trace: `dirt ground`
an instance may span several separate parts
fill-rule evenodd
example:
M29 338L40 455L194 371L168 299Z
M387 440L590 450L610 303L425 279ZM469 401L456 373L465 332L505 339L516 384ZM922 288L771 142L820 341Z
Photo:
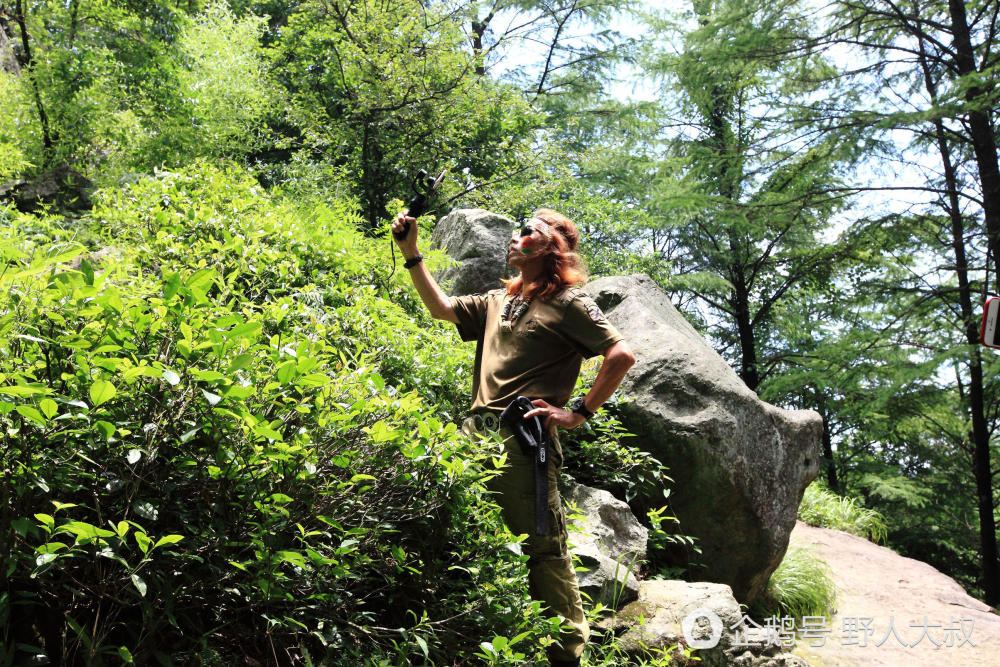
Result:
M793 652L808 661L812 667L881 666L928 667L1000 667L1000 617L987 605L968 595L958 583L926 563L901 556L889 549L844 532L810 526L798 521L792 533L790 547L807 547L829 565L837 590L836 612L830 622L821 626L816 639L799 639Z

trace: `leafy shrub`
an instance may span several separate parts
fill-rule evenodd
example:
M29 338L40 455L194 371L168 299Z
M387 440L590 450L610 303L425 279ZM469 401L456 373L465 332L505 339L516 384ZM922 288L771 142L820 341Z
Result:
M277 663L317 660L329 664L401 664L409 660L439 661L472 654L482 637L515 637L534 650L554 626L525 595L523 557L504 547L512 539L482 490L497 450L460 436L451 420L456 382L468 360L443 331L429 332L373 288L381 251L355 232L350 202L330 202L307 210L270 199L245 173L198 165L99 193L93 216L85 223L4 213L0 334L0 464L6 472L0 484L0 565L8 577L0 594L0 634L8 663L32 659L94 664L109 660L144 663L205 662L231 664L246 657ZM397 350L408 340L410 356Z
M877 543L886 541L887 525L881 514L876 511L862 507L855 499L838 496L819 484L813 483L806 488L798 512L799 519L811 525L841 530L868 539Z

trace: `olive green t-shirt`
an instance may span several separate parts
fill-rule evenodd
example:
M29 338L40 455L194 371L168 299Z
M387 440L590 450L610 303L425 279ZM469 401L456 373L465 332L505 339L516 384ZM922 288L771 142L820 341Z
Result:
M607 320L595 302L579 288L568 288L546 300L533 300L526 311L514 323L511 332L500 331L500 312L508 297L502 288L483 294L450 298L451 304L458 321L457 327L463 341L477 341L471 410L502 410L518 395L544 400L561 408L571 396L583 359L598 355L623 337Z

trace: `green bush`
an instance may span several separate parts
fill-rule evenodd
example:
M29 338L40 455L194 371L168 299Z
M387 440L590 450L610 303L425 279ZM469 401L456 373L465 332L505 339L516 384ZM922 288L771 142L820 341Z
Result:
M838 496L819 484L813 483L806 488L798 512L798 518L811 525L841 530L870 540L877 543L885 541L887 530L885 519L876 511L862 507L855 499Z
M697 552L693 537L682 534L679 522L669 511L669 497L673 481L668 474L668 469L650 454L626 443L632 435L623 426L618 415L617 400L612 399L593 417L577 428L563 433L561 439L564 445L564 474L575 482L603 489L629 505L634 515L650 529L644 571L653 576L676 577L685 571L692 552ZM581 394L593 384L594 374L589 368L581 377L577 387Z
M505 547L512 539L483 491L495 450L460 436L451 418L470 356L444 329L430 331L375 288L386 251L356 233L351 203L337 201L305 208L273 200L241 171L198 165L99 193L91 219L76 222L3 212L2 316L0 322L0 425L3 429L0 554L6 582L0 592L0 640L7 664L46 659L62 664L111 662L232 664L246 657L282 664L307 659L330 664L402 664L409 660L445 661L472 654L484 637L515 637L533 652L552 627L526 595L523 558Z

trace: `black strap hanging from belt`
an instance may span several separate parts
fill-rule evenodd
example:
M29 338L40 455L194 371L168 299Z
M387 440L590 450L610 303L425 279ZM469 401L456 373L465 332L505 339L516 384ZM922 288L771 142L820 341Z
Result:
M524 454L533 458L534 462L536 534L543 536L548 536L548 465L547 442L541 420L536 416L531 419L524 419L524 415L533 408L530 399L518 395L501 414L501 419L512 431L519 443Z

